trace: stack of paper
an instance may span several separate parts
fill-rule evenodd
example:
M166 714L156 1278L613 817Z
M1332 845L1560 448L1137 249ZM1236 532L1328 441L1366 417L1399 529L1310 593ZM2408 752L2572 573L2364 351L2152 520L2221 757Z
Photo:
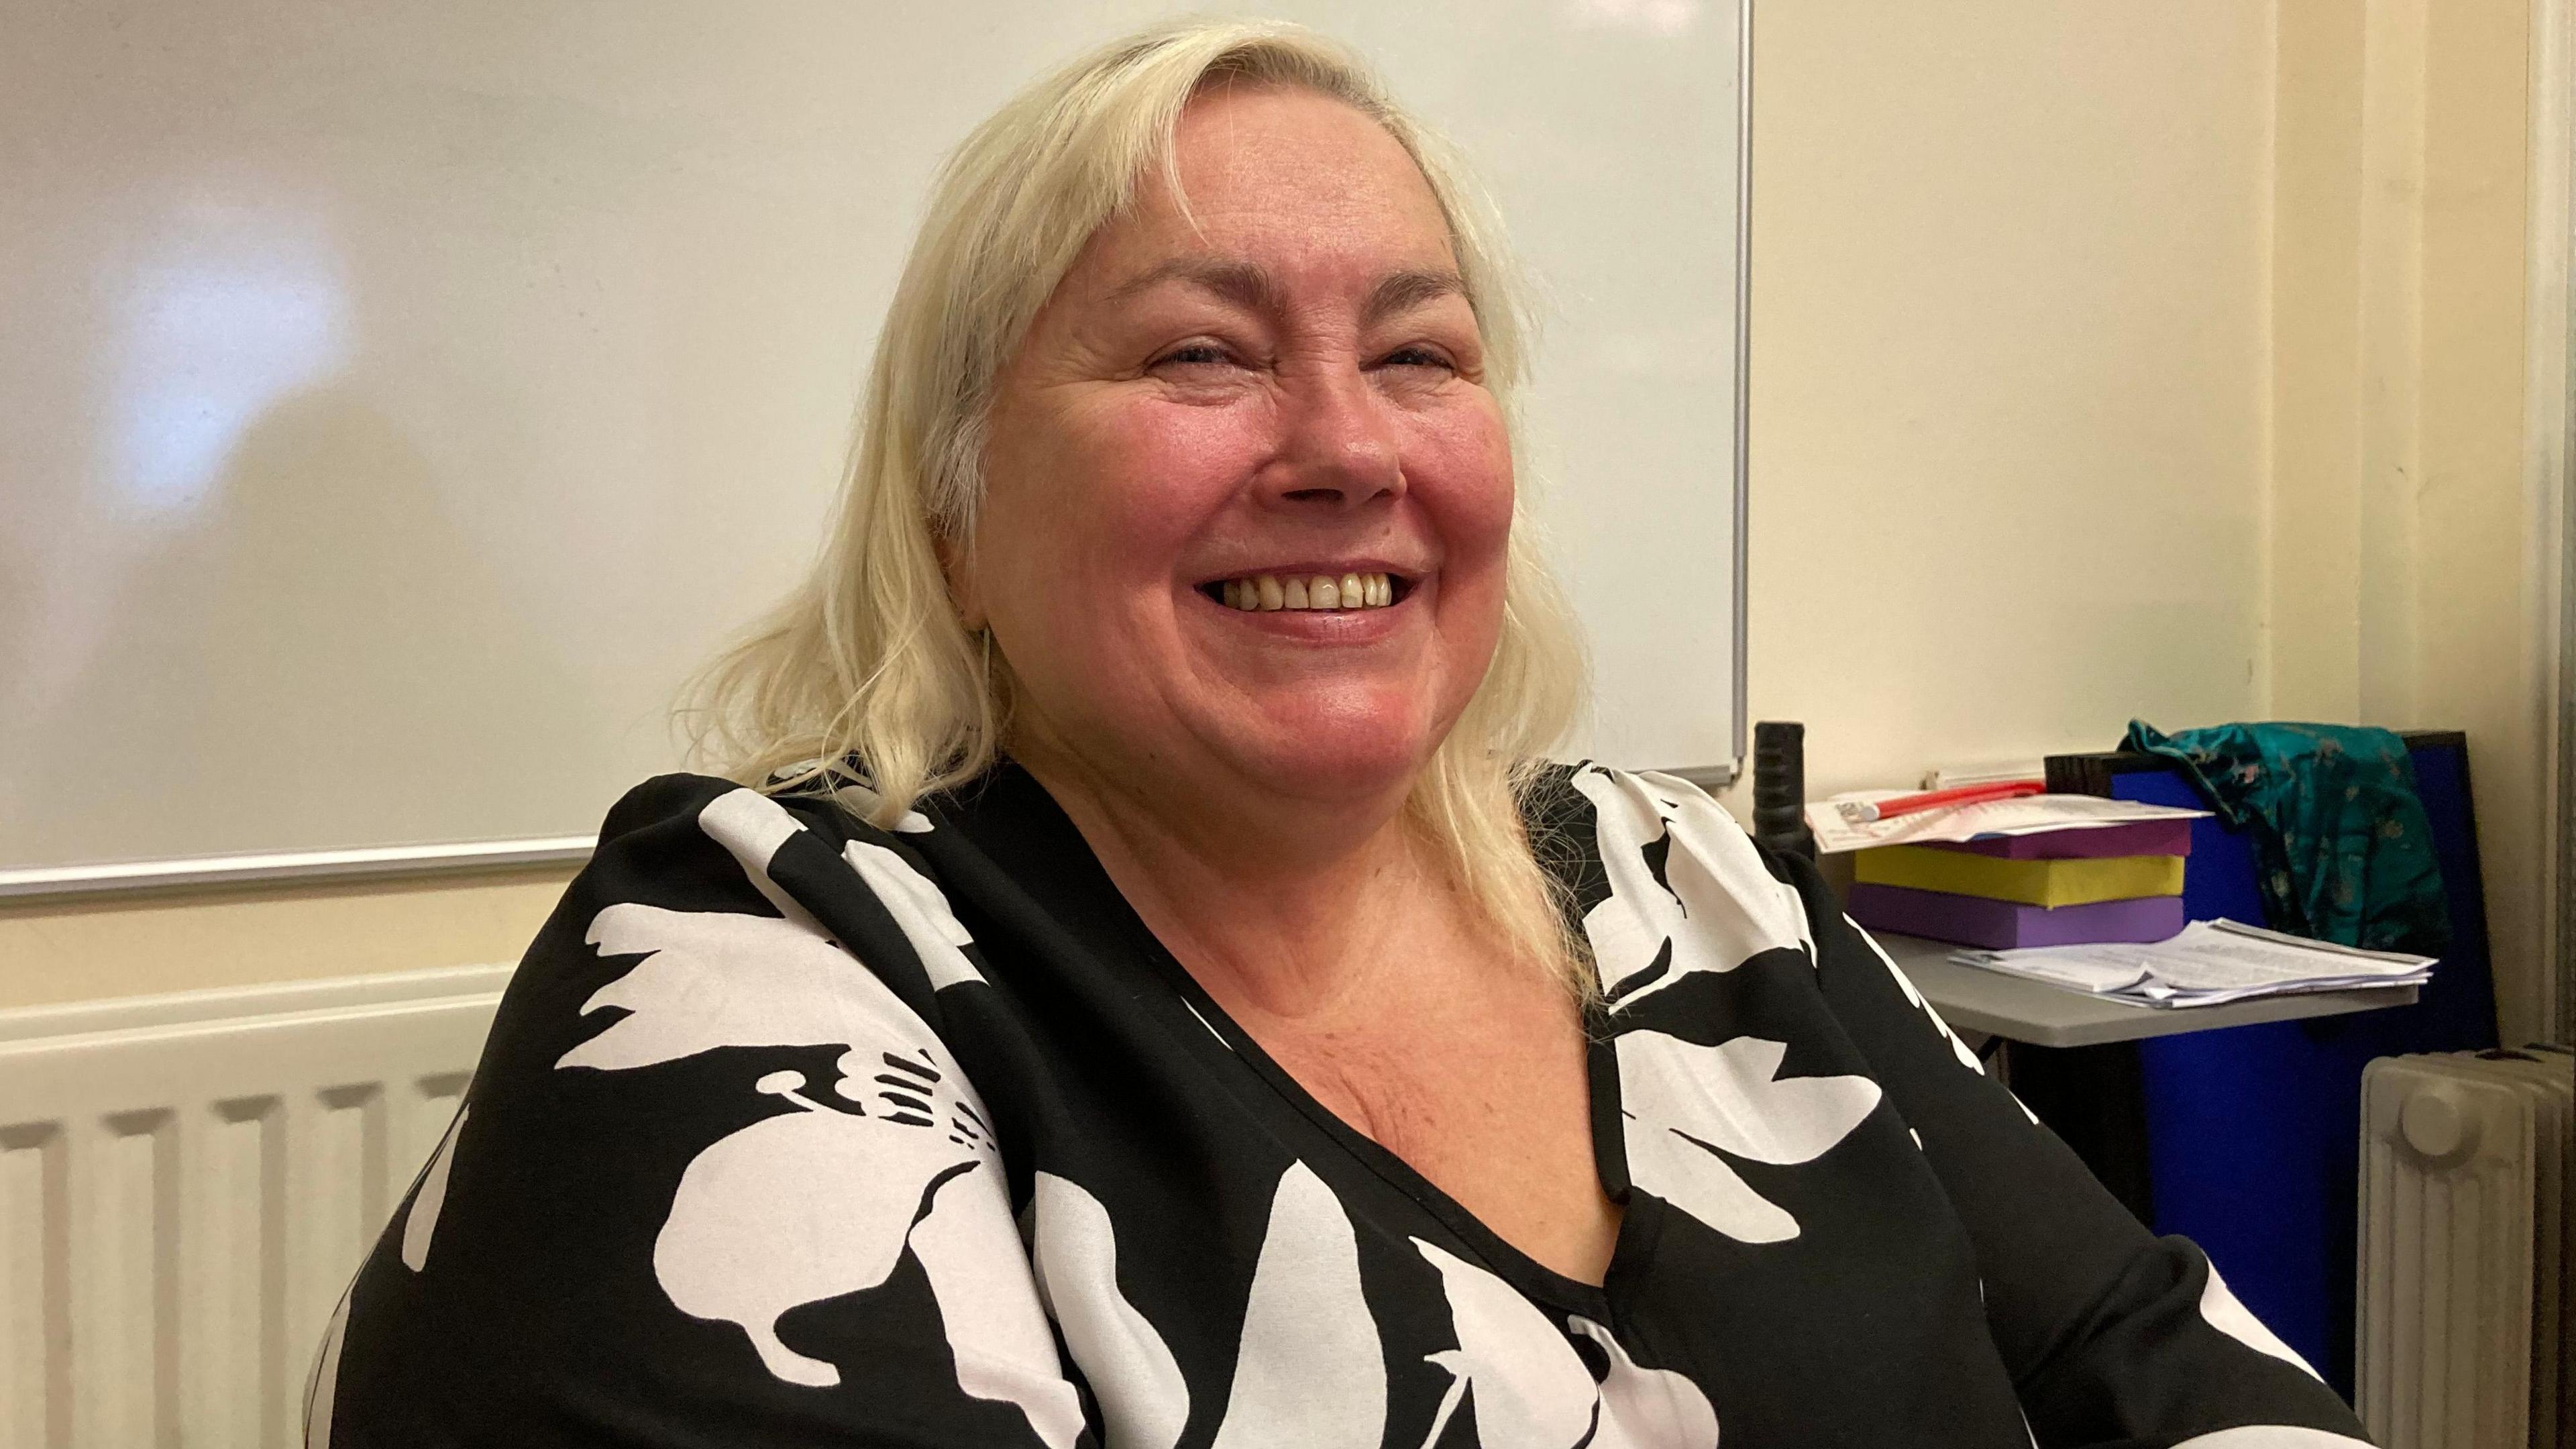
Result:
M2162 855L2081 859L2009 859L1957 852L1929 846L1888 846L1860 852L1855 859L1855 881L1972 896L2044 907L2061 907L2153 896L2180 896L2184 882L2184 856Z
M1861 925L1994 951L2112 942L2158 942L2176 935L2188 921L2181 898L2194 821L2181 815L2129 822L2086 824L1968 840L1884 845L1853 851L1854 879L1846 907Z
M2170 940L2149 944L2105 944L1953 952L1951 960L2138 1005L2169 1008L2208 1005L2272 995L2420 984L2429 979L2435 959L2318 942L2224 920L2192 923Z
M1821 854L1903 843L1958 842L2159 820L2190 820L2210 812L2075 794L2042 794L1925 810L1861 824L1845 817L1838 808L1843 801L1884 800L1910 793L1896 789L1846 792L1805 805L1805 814Z

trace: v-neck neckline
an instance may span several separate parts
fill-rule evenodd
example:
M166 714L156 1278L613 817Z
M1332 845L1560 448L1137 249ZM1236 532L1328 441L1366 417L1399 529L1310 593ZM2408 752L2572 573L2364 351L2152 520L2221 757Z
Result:
M1272 1093L1354 1163L1389 1184L1442 1224L1512 1288L1534 1301L1616 1329L1612 1286L1643 1270L1652 1257L1662 1215L1628 1187L1621 1097L1612 1036L1597 1009L1584 1013L1588 1156L1596 1186L1623 1210L1602 1284L1595 1285L1552 1269L1506 1238L1396 1152L1352 1126L1308 1090L1192 976L1134 909L1073 821L1034 775L1006 757L982 778L959 788L979 805L989 790L1020 797L1063 842L1069 867L1085 874L1110 907L1109 920L1217 1045L1228 1062L1249 1069ZM1209 1056L1213 1069L1226 1066Z

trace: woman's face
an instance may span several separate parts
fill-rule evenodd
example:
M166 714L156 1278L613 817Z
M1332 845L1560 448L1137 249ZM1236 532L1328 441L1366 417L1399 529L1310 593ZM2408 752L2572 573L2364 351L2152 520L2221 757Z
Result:
M977 537L951 570L969 624L988 623L1021 684L1014 730L1023 754L1068 753L1131 790L1257 791L1319 801L1379 801L1408 787L1484 678L1500 628L1514 480L1506 435L1438 203L1403 148L1355 109L1301 90L1240 84L1203 93L1181 116L1175 155L1189 218L1158 180L1094 238L1052 296L999 384Z

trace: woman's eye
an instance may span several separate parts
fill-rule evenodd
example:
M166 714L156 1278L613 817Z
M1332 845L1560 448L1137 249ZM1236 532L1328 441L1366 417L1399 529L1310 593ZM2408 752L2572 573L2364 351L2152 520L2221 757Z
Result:
M1406 347L1388 355L1382 365L1406 367L1424 367L1455 371L1455 365L1447 357L1436 351L1425 347Z
M1213 343L1192 343L1174 349L1158 358L1153 366L1182 365L1213 365L1222 364L1230 360L1223 348Z

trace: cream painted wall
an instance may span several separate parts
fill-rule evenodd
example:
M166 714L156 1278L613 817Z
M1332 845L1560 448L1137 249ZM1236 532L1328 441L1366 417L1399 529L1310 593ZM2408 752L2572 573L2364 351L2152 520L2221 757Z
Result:
M2546 890L2542 843L2548 816L2548 683L2557 635L2546 605L2555 595L2526 541L2535 513L2524 475L2527 79L2529 14L2524 0L2411 0L2425 8L2422 228L2420 440L2415 472L2387 491L2393 509L2412 512L2416 626L2385 673L2407 683L2385 706L2365 694L2363 719L2402 727L2444 725L2469 731L2502 1037L2518 1042L2545 1034L2550 1016L2542 951ZM2366 587L2375 573L2366 555L2362 572Z
M1805 722L1811 791L1904 781L1925 766L2108 747L2132 713L2169 728L2261 716L2468 731L2504 1036L2542 1034L2555 550L2534 545L2556 513L2524 469L2526 115L2531 17L2526 0L2300 0L2300 4L2090 7L1962 2L1895 9L1847 3L1766 6L1757 42L1751 704L1755 716Z
M2170 728L2273 714L2471 729L2509 1035L2535 1007L2539 686L2519 511L2522 4L2498 0L2359 0L2078 7L2058 0L1954 0L1916 5L1803 0L1763 5L1757 41L1751 706L1756 717L1804 720L1815 790L1907 780L1927 765L2109 747L2133 714ZM559 875L0 910L0 1005L295 976L515 959L562 887Z
M2468 731L2502 1031L2509 1041L2543 1034L2549 1011L2543 959L2555 551L2538 545L2555 510L2526 474L2524 424L2527 84L2532 16L2525 0L2307 0L2282 8L2273 251L2272 565L2267 593L2270 714L2407 727Z
M1750 703L1755 717L1804 721L1811 792L1909 781L1928 766L2113 747L2132 715L2172 729L2261 711L2272 52L2268 8L2224 0L2140 6L1989 0L1890 6L1858 0L1803 0L1758 11L1755 143Z
M295 979L517 961L556 902L571 872L551 867L543 870L208 892L178 892L0 905L0 1008Z

